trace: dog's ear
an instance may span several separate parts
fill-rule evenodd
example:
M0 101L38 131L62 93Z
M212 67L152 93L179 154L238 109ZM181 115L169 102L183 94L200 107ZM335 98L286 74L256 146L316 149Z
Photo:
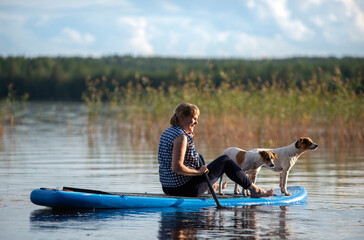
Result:
M262 159L263 157L263 159L268 155L269 157L269 153L267 151L263 150L264 151L260 151L258 152Z
M271 152L272 155L274 156L272 157L278 159L278 155L274 152Z

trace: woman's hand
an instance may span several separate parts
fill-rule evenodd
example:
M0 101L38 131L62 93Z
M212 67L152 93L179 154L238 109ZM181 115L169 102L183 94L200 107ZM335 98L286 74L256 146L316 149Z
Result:
M199 170L198 170L201 176L202 175L205 173L208 174L209 172L209 171L206 165L202 165L204 166L201 166Z

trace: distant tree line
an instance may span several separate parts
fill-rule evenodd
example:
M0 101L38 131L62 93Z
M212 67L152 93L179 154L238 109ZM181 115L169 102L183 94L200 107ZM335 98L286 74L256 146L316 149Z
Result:
M142 90L147 87L157 89L161 91L166 90L170 87L186 86L186 82L193 82L195 86L208 84L212 87L218 88L222 83L227 84L231 87L243 85L258 88L268 85L277 84L286 88L295 87L301 88L313 81L327 81L328 85L334 76L339 76L356 94L362 94L364 90L364 81L362 75L364 71L364 58L301 58L252 60L238 59L197 59L150 57L110 56L99 58L59 57L39 57L35 58L15 57L0 58L0 99L5 98L8 94L9 85L12 84L12 88L17 96L29 95L29 100L52 100L81 101L83 92L87 89L86 79L107 78L114 86L123 87L130 85L137 86Z

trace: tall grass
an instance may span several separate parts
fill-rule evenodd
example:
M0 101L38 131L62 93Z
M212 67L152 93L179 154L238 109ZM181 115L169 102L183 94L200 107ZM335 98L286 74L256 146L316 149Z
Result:
M104 113L123 122L128 122L136 136L150 139L151 144L156 144L162 131L169 126L169 118L173 113L175 106L181 102L190 102L199 106L201 112L200 119L200 125L197 129L197 137L204 143L212 145L217 144L247 146L259 144L267 147L290 142L302 136L308 136L319 142L328 144L334 147L353 143L362 144L364 140L364 97L362 93L358 93L351 87L361 83L361 76L354 79L344 79L338 68L335 75L326 74L322 72L306 83L291 79L287 84L273 78L271 83L263 82L258 78L255 84L241 85L234 84L229 75L221 71L222 83L217 87L213 85L209 75L197 75L193 72L185 76L181 76L183 85L151 87L148 78L138 76L137 84L131 81L126 87L119 87L116 81L110 81L104 77L100 79L87 79L86 84L88 89L82 96L89 107L92 117Z
M16 92L14 89L14 83L13 85L12 83L8 85L8 93L6 98L1 100L0 98L0 135L3 135L5 132L4 123L7 122L9 123L11 127L14 126L15 120L20 111L24 108L24 104L30 95L26 94L25 94L20 98L16 96Z

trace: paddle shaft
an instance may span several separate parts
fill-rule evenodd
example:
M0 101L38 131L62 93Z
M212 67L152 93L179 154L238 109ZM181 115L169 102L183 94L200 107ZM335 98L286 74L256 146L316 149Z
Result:
M208 185L210 191L213 197L218 208L222 207L222 205L220 204L215 192L213 188L210 180L207 174L208 173L205 173L203 174ZM201 165L204 165L205 164L205 160L204 162L203 158L201 154L199 158Z

